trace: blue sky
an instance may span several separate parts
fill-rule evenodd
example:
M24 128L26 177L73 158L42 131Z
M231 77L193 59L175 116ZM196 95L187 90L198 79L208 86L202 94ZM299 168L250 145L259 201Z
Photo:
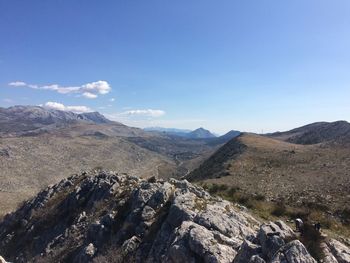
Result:
M260 1L204 0L113 1L73 0L32 1L0 0L0 106L5 107L19 104L44 105L74 111L96 110L111 118L138 127L157 126L193 129L202 126L221 134L231 129L256 132L284 130L316 121L350 120L350 0L295 0L291 1L269 0Z

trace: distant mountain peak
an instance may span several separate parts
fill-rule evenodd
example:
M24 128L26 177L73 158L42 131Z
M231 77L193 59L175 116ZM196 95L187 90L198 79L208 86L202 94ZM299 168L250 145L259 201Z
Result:
M207 138L215 138L216 136L210 132L211 131L205 129L202 127L199 128L189 133L189 137L194 138L202 139Z
M81 113L79 114L68 111L64 111L52 109L48 109L40 106L22 106L18 105L7 108L0 108L0 133L11 133L26 132L31 131L45 127L49 125L62 125L74 122L85 122L95 124L106 124L113 122L106 118L101 114L97 112Z

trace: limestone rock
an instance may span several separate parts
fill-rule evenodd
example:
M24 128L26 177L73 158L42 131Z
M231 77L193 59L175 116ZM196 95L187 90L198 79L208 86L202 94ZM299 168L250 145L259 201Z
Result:
M260 245L258 245L254 244L247 240L245 240L241 246L238 252L238 255L235 257L234 262L235 263L243 263L247 262L248 259L249 261L250 262L259 262L259 258L258 260L259 255L262 255L262 249Z
M91 243L83 249L77 256L74 262L79 263L83 263L91 261L91 260L95 254L96 254L97 250L93 244Z
M350 249L346 246L340 242L334 239L330 239L327 243L328 246L333 255L339 263L350 263Z
M290 242L281 248L274 256L271 261L271 263L291 263L289 262L298 263L317 263L317 261L311 256L302 243L299 240L295 240Z
M153 178L147 181L136 177L112 172L96 172L69 177L57 184L48 187L13 213L6 216L0 224L0 254L12 262L92 262L102 257L109 262L116 257L123 262L167 262L171 263L220 262L238 263L293 262L316 262L299 241L293 241L296 237L292 229L281 221L261 225L257 220L231 203L210 195L200 187L191 184L185 180L171 179L167 182ZM329 257L333 257L339 262L349 262L349 249L339 241L331 240L325 244Z

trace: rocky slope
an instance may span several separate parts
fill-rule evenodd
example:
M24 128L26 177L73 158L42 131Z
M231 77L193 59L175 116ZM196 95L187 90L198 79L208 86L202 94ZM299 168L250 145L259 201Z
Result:
M0 254L6 259L12 262L179 262L262 262L290 262L316 262L301 242L296 239L296 234L282 221L261 224L246 212L226 201L212 197L202 189L187 182L172 179L167 182L152 178L147 181L127 175L119 175L112 172L101 172L97 174L85 174L73 176L45 189L35 198L27 202L13 214L8 214L0 224ZM327 240L322 243L322 249L325 253L326 262L350 262L350 249L336 240Z

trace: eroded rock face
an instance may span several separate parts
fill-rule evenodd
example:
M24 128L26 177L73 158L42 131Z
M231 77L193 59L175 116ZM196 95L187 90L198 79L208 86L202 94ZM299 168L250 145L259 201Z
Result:
M340 263L350 263L350 249L346 246L337 240L331 239L326 242L326 244L330 252L332 253L333 257L334 258Z
M281 248L273 257L271 261L271 263L287 263L291 262L298 263L317 263L317 261L311 256L302 243L298 240L294 240L289 243Z
M253 263L274 262L315 262L302 244L291 240L295 239L295 233L281 221L262 225L247 213L240 210L231 203L212 197L202 189L187 182L172 179L167 182L157 180L147 181L126 175L120 175L110 172L102 172L98 174L84 174L68 178L53 186L48 187L35 198L27 202L13 214L7 215L0 225L0 254L12 262L174 262L221 262L234 263L249 262ZM343 249L335 242L328 244L331 255L335 251L339 259Z

